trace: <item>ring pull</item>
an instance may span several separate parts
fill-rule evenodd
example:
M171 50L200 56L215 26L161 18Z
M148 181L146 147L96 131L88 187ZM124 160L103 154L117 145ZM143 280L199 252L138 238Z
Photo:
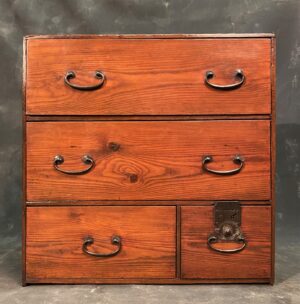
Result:
M217 238L215 236L211 236L210 238L209 236L207 243L210 248L215 251L222 253L236 253L242 251L246 246L246 240L244 238L240 238L235 241L236 243L240 243L243 244L239 247L234 249L221 249L217 248L212 245L213 244L218 242Z
M209 86L216 89L223 90L230 90L238 88L243 84L245 80L245 76L242 70L241 69L237 69L235 72L235 79L236 77L239 81L235 83L227 85L221 85L215 84L209 81L213 79L215 75L213 71L207 71L205 75L205 83Z
M64 157L60 155L56 155L54 158L53 163L53 165L56 170L65 174L74 175L79 175L87 173L94 167L95 163L92 157L88 155L84 155L81 160L85 164L90 166L85 169L77 171L69 171L61 169L59 166L60 165L64 163Z
M110 253L98 253L89 251L87 247L90 245L92 245L94 242L94 238L89 236L84 239L84 241L82 247L83 252L89 255L97 257L111 257L117 255L121 250L122 246L121 241L121 237L117 236L112 236L111 243L116 246L117 246L116 250Z
M221 175L231 175L236 174L240 172L244 165L244 160L241 156L237 155L233 158L233 162L240 166L239 167L235 169L229 170L221 171L210 169L208 168L207 164L212 162L213 161L213 157L211 156L204 156L202 162L202 166L203 170L214 174Z
M220 202L216 202L214 208L214 231L208 236L207 243L208 247L212 250L222 253L236 253L242 251L246 247L247 243L241 229L241 216L242 216L240 203L236 201L224 201ZM232 249L223 249L213 246L218 243L220 244L229 243L236 243L241 245L236 248Z
M70 80L76 78L76 75L74 71L68 71L65 76L64 78L64 82L69 86L74 89L80 90L87 91L95 90L101 88L105 80L105 74L99 71L95 71L95 78L100 80L98 84L89 86L83 86L74 84L70 82Z

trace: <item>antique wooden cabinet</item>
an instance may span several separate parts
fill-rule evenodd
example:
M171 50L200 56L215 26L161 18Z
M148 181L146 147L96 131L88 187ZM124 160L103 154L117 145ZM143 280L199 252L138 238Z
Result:
M274 278L274 245L275 93L275 37L271 34L229 34L225 35L121 35L29 36L24 39L24 159L23 285L35 283L143 283L172 284L253 282L260 283L272 283Z

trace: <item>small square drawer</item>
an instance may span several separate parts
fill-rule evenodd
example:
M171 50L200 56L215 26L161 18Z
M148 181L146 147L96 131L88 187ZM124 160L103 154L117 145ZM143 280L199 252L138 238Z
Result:
M26 244L26 282L31 283L37 282L41 283L54 281L58 283L68 279L85 279L142 278L175 278L176 226L176 207L154 206L65 206L61 207L27 207Z
M230 234L229 223L220 224L228 238L233 237L240 241L228 241L220 240L215 237L214 213L215 211L213 206L183 206L181 209L181 276L185 279L252 279L256 278L267 279L271 277L271 244L272 240L271 231L271 206L242 206L240 218L240 232L243 236ZM237 215L232 213L231 218ZM237 229L232 231L237 234Z
M104 38L94 39L27 39L26 113L32 115L144 115L247 114L271 114L271 82L270 78L271 62L271 39L114 39Z

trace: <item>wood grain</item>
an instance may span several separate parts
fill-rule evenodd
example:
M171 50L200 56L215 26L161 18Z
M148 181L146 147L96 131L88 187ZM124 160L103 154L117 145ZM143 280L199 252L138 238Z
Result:
M187 114L270 114L271 109L270 102L270 39L251 39L98 39L27 39L28 55L26 94L26 114L84 115L88 114L101 115L151 115L162 114L166 115ZM207 70L213 70L216 76L215 82L219 84L227 84L235 82L233 78L234 72L239 68L245 72L246 82L239 89L228 91L222 91L210 88L204 84L204 76ZM77 77L73 81L81 85L92 85L98 81L94 78L94 70L100 70L105 73L107 80L101 89L94 91L77 91L64 84L64 76L68 70L76 71Z
M27 123L27 201L67 200L205 200L228 199L243 200L270 200L270 121L241 121L161 122L37 122ZM216 170L226 170L235 168L232 158L236 153L245 158L245 166L239 174L228 176L218 176L202 170L202 156L211 154L215 161L209 166ZM58 154L64 155L65 163L60 167L66 170L80 170L85 168L80 159L85 154L91 155L96 163L95 168L87 174L74 176L61 173L53 169L53 157ZM108 147L111 142L119 144L121 149L113 151Z
M176 222L176 207L116 207L84 206L86 207L27 207L26 256L26 281L30 282L35 280L44 281L53 279L60 280L64 278L82 279L143 278L175 278ZM114 257L104 258L93 257L82 252L82 245L84 237L91 236L95 239L95 243L89 249L98 252L110 252L116 248L110 243L112 235L119 235L122 239L122 251Z
M242 223L241 227L247 242L247 246L242 252L231 254L227 254L215 252L208 248L207 243L207 238L213 231L214 226L213 213L213 207L205 206L195 207L197 206L185 206L181 208L181 256L182 266L181 270L182 278L193 279L193 278L212 279L228 279L233 278L237 279L264 278L271 278L271 206L242 206Z
M23 166L23 285L41 283L86 284L132 284L274 283L275 209L275 80L275 34L249 34L93 35L37 35L24 37L23 127L24 133ZM213 200L242 200L242 228L249 246L238 255L222 255L207 249L206 241L213 228ZM109 252L114 248L110 243L110 235L117 232L126 236L122 255L100 262L82 253L81 248L84 233L93 234L97 237L93 250ZM220 170L232 169L234 165L230 159L237 153L245 155L246 167L236 176L220 177L205 173L201 169L201 154L212 154L216 160L210 167ZM94 92L83 92L72 90L63 83L63 75L72 68L78 75L74 82L84 85L93 83L94 69L104 70L107 79L103 88ZM96 168L88 174L80 176L67 176L55 171L52 166L53 156L59 153L65 156L64 169L84 169L79 157L86 153L90 154L96 159ZM242 68L246 76L246 82L240 89L232 91L216 91L204 85L204 74L208 69L216 72L216 83L227 84L233 81L232 74L236 68ZM120 150L114 152L107 147L109 142L121 143Z

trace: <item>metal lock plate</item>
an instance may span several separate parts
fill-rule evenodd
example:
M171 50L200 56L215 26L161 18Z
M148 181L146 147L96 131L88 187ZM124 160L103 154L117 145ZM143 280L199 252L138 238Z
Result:
M239 202L235 201L225 201L221 202L216 202L214 209L214 232L209 236L208 241L208 246L212 249L219 252L232 253L240 251L244 249L246 245L246 242L241 230L241 208ZM232 250L224 250L213 248L212 244L219 242L234 242L241 243L242 246Z
M220 226L221 223L227 221L233 221L239 225L240 227L241 223L241 209L240 205L238 201L227 201L229 202L223 201L225 202L216 202L215 205L214 210L215 226Z

